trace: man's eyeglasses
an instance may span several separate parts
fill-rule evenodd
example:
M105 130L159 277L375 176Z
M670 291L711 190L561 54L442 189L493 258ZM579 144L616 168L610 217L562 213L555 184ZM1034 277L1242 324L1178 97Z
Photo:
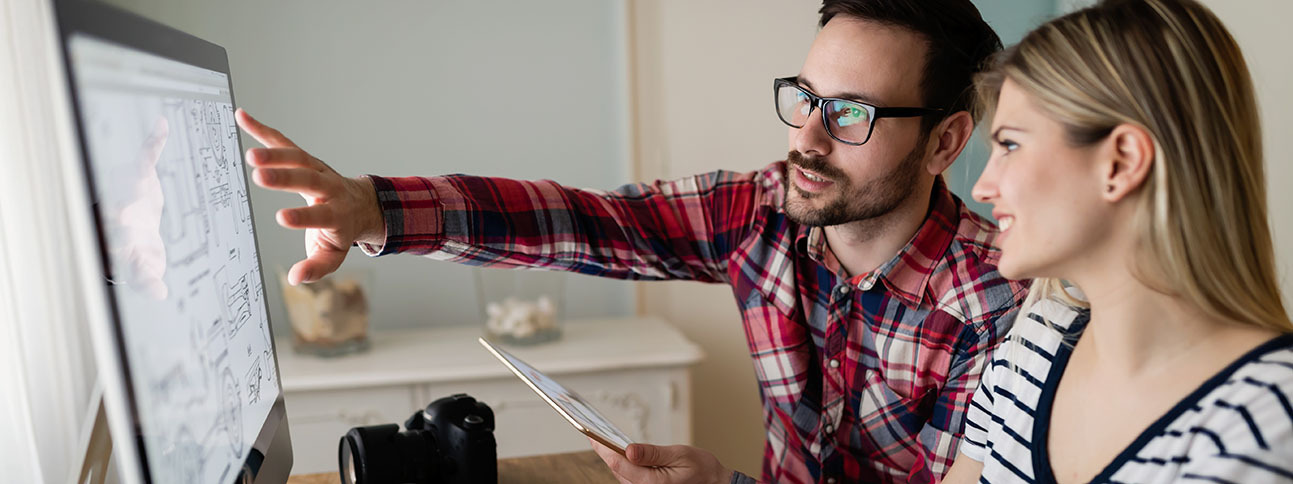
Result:
M821 112L822 120L827 132L833 139L849 145L861 145L869 141L877 119L889 117L919 117L942 113L943 109L906 107L879 107L856 101L839 98L820 97L800 86L796 77L774 79L774 95L775 105L779 118L786 124L795 128L803 127L814 109Z

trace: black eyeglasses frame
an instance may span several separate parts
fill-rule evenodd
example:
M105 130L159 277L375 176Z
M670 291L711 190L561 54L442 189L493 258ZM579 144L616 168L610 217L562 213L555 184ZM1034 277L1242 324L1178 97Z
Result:
M784 86L799 90L808 96L811 103L811 108L820 112L823 125L827 133L832 139L848 145L857 146L863 145L870 140L876 123L879 119L888 118L922 117L942 114L946 110L939 108L911 107L880 107L861 101L850 99L819 96L799 84L797 76L774 79L774 108L779 119L788 126L799 129L804 126L796 126L784 118L781 112L778 94L779 89ZM836 136L830 128L831 124L824 108L827 101L839 101L861 105L868 111L870 121L866 138L860 142L847 141Z

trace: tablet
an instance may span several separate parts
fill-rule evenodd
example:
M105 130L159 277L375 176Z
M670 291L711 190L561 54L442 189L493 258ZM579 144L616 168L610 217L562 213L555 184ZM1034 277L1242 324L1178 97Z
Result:
M634 441L576 393L564 387L516 357L489 342L483 338L477 338L480 343L522 380L580 432L623 455L629 444Z

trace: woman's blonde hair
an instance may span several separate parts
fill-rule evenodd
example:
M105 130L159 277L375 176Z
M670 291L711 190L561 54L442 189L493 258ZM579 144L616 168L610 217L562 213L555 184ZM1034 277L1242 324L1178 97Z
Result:
M1045 23L998 57L993 68L976 79L983 107L991 114L1005 78L1020 86L1048 116L1064 125L1068 143L1081 147L1104 140L1116 126L1127 124L1144 128L1153 138L1156 155L1137 207L1139 238L1135 276L1154 290L1187 300L1211 316L1286 332L1293 330L1278 287L1267 211L1260 123L1252 81L1237 43L1211 11L1192 0L1108 0ZM1086 304L1066 293L1060 280L1037 279L1024 309L1040 299L1055 298L1078 307Z

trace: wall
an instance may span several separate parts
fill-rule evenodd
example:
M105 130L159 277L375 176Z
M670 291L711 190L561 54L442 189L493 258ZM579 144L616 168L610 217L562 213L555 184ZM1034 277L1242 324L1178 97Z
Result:
M1246 0L1242 2L1222 0L1202 0L1225 24L1240 45L1253 77L1262 116L1269 212L1286 308L1293 308L1293 212L1293 192L1287 188L1293 181L1293 138L1289 135L1293 128L1293 60L1287 49L1293 42L1293 32L1288 27L1286 19L1293 18L1293 3L1283 0Z
M256 0L108 0L115 4L221 45L229 52L236 102L344 174L354 176L367 173L397 176L461 173L529 179L547 178L578 187L614 188L628 179L624 19L622 2L601 0L552 0L541 2L476 2L468 0L366 2L285 0L268 2ZM479 322L471 268L427 260L392 257L370 259L354 248L342 270L356 270L374 280L372 323L378 328ZM267 279L303 257L302 232L283 229L273 222L275 210L301 204L299 196L254 188L252 199ZM633 284L569 275L565 283L570 317L624 316L632 311ZM271 318L280 334L289 326L281 305L271 304ZM267 285L271 301L281 301L278 283L270 278ZM259 146L244 135L244 148Z
M674 178L717 169L754 170L786 156L786 127L775 117L770 100L772 78L797 74L816 32L818 2L788 2L776 0L717 0L698 2L683 0L637 0L631 2L633 37L636 176L640 179ZM695 444L713 452L727 465L758 475L764 438L759 398L738 312L727 286L703 286L687 282L642 284L639 310L671 321L706 351L707 357L695 370ZM986 18L1007 42L1016 42L1028 28L1048 18L1055 6L1051 1L1008 2L984 1L978 2ZM986 160L982 141L970 141L977 151L969 153L949 169L948 178L953 190L965 197Z

